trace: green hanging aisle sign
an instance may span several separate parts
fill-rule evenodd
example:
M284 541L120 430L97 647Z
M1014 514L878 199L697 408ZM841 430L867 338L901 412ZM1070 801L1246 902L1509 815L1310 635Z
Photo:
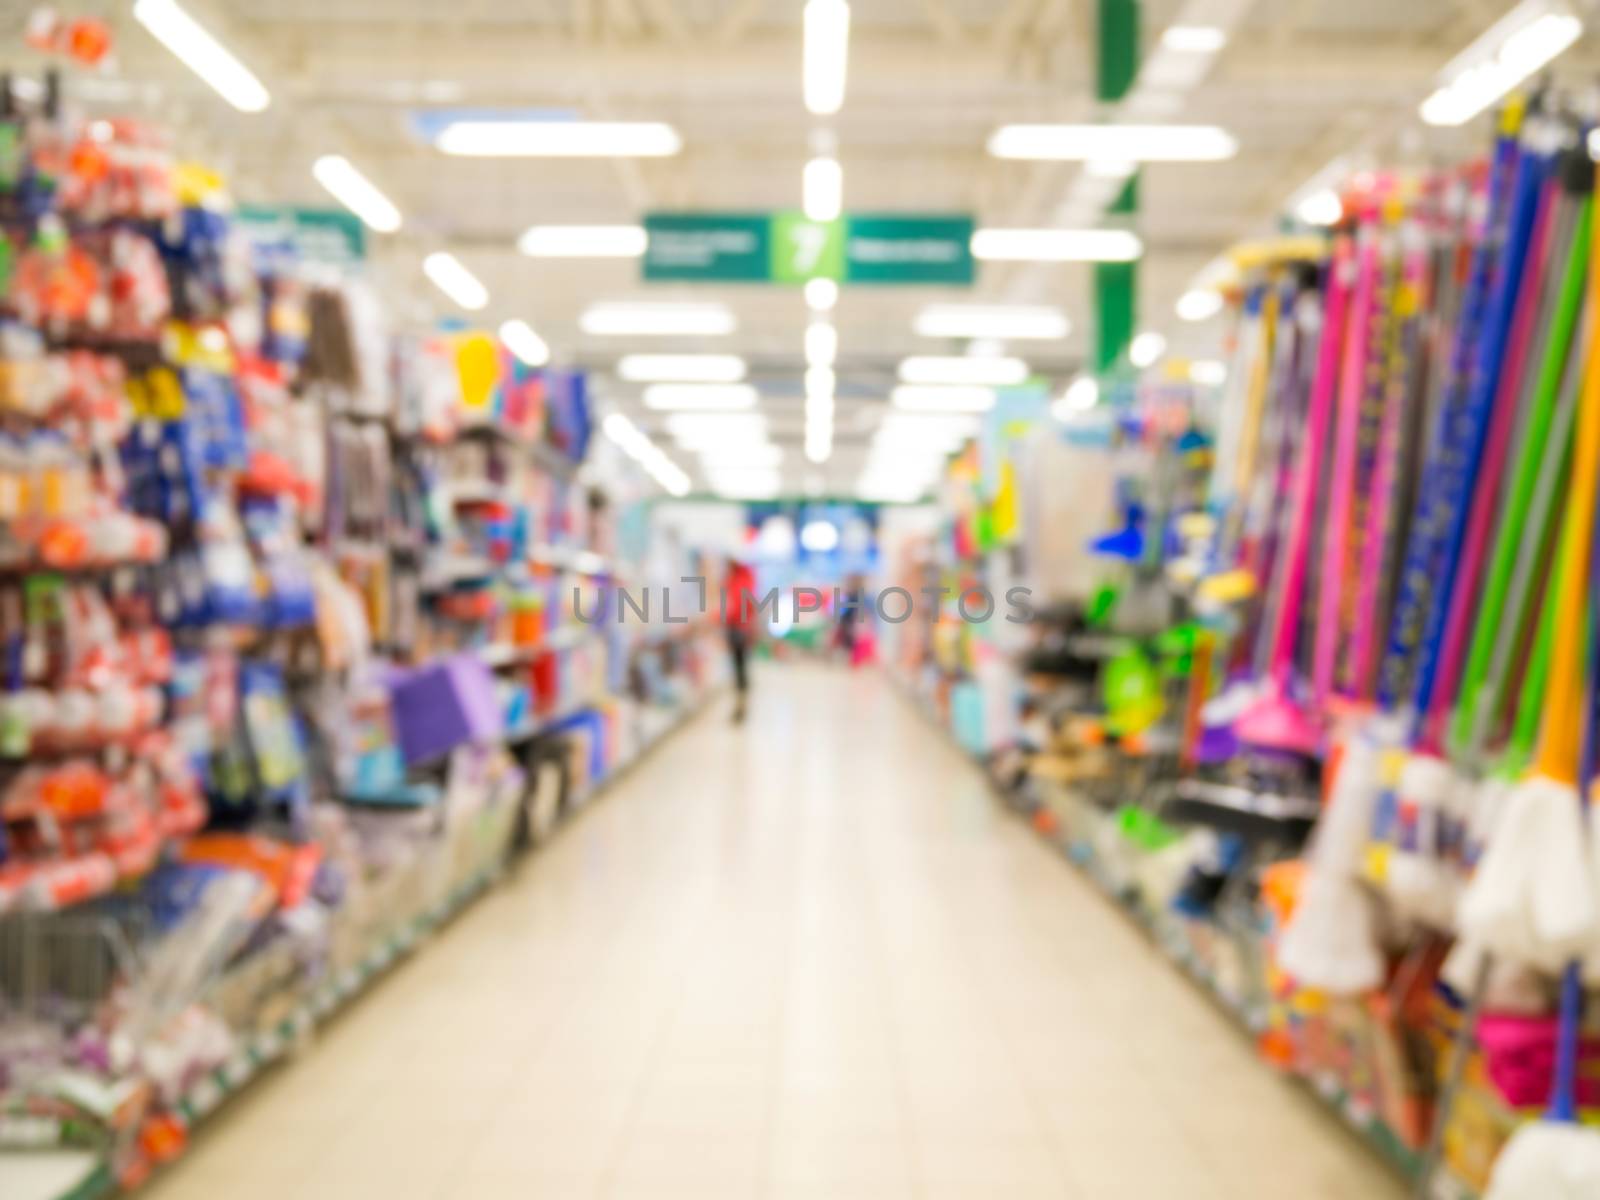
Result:
M799 212L755 213L648 213L644 223L648 239L641 272L646 282L711 282L799 284L818 277L856 285L914 286L919 285L971 286L976 272L971 247L974 219L966 214L850 214L831 222L812 222Z

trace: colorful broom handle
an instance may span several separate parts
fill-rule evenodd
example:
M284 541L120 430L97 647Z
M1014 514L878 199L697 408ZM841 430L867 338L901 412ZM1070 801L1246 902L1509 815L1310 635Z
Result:
M1306 440L1302 446L1289 544L1286 548L1286 571L1271 654L1270 673L1280 683L1287 677L1293 658L1295 634L1299 627L1306 581L1309 544L1319 491L1319 482L1338 375L1339 351L1347 311L1353 263L1351 240L1341 237L1335 246L1329 272L1327 296L1320 333L1317 364L1311 393Z
M1543 483L1549 482L1547 444L1558 421L1559 402L1583 304L1593 212L1592 196L1579 199L1575 226L1566 247L1558 297L1549 326L1531 406L1521 437L1517 461L1507 489L1483 595L1462 677L1450 741L1457 753L1467 753L1477 740L1482 692L1502 629L1502 617L1510 616L1514 628L1523 614L1519 587L1526 586L1516 565L1523 552L1531 515L1536 534L1544 525L1535 502ZM1570 436L1569 423L1560 439ZM1508 594L1513 611L1507 612Z
M1511 328L1496 386L1479 466L1471 487L1472 496L1457 567L1448 595L1439 662L1422 740L1437 750L1443 724L1462 671L1467 631L1479 598L1479 580L1495 515L1501 510L1501 482L1524 387L1536 321L1547 296L1547 266L1557 203L1559 187L1555 180L1548 180L1542 190L1527 251L1529 257L1514 306Z
M1439 522L1440 490L1447 483L1445 461L1451 451L1454 424L1459 418L1470 364L1486 304L1489 276L1497 239L1493 232L1502 226L1509 204L1510 184L1517 160L1515 124L1505 121L1497 139L1488 181L1488 202L1483 234L1473 248L1449 355L1442 374L1415 505L1399 575L1397 595L1388 633L1388 646L1379 683L1378 706L1392 711L1407 683L1413 657L1418 653L1434 581L1435 527Z
M1591 325L1578 418L1566 521L1560 548L1563 567L1556 603L1555 633L1551 649L1550 677L1544 705L1545 715L1535 767L1536 772L1562 782L1577 783L1581 742L1581 710L1583 706L1583 643L1588 585L1587 563L1595 514L1594 498L1600 478L1600 352L1600 341L1594 336L1595 322L1600 320L1600 252L1591 246L1588 318Z
M1480 471L1493 403L1496 397L1527 260L1528 248L1552 159L1549 154L1523 153L1518 169L1511 214L1499 259L1500 267L1460 429L1448 466L1449 478L1444 490L1443 531L1433 570L1434 584L1422 640L1414 705L1418 727L1432 705L1439 680L1444 629L1460 563L1472 493Z
M1324 555L1313 662L1313 692L1320 705L1332 692L1340 619L1340 598L1345 572L1354 495L1360 407L1366 365L1367 343L1376 288L1379 240L1372 220L1364 220L1357 239L1357 276L1344 345L1327 524L1327 548Z

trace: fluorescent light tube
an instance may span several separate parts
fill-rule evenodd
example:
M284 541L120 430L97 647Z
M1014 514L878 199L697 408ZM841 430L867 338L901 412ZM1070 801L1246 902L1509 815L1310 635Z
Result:
M832 368L824 366L815 366L807 369L804 379L805 393L808 399L826 397L831 401L834 396L836 387L836 376Z
M644 227L627 225L573 225L569 226L534 226L525 231L518 240L518 248L524 255L537 258L639 258L646 252L648 238Z
M314 160L312 175L337 201L357 216L369 228L378 233L393 233L402 226L402 216L397 207L346 158L340 155L324 155Z
M747 368L745 360L737 355L713 354L630 354L621 358L617 367L618 378L628 382L651 383L737 383L745 380Z
M957 338L1011 340L1053 340L1064 338L1070 332L1070 323L1064 313L1054 307L1028 306L929 305L915 318L914 329L919 336L934 338Z
M996 386L1014 386L1024 383L1029 375L1029 368L1023 360L1012 357L965 357L911 356L900 363L899 378L903 384L942 384Z
M1233 158L1239 147L1236 139L1221 127L1205 125L1137 125L1131 124L1067 125L1021 124L1000 127L991 137L987 146L991 155L1006 159L1065 161L1125 160L1144 162L1190 162L1219 161Z
M831 367L836 360L838 339L836 329L830 324L824 321L814 321L808 327L805 334L804 346L806 362L812 367Z
M901 385L890 392L893 407L902 411L927 413L982 412L993 408L997 396L992 388L977 386L951 386Z
M1222 28L1202 25L1174 25L1167 28L1161 37L1161 45L1167 49L1182 53L1211 54L1221 50L1227 42L1227 34Z
M644 389L643 402L646 408L658 411L734 411L754 408L759 398L755 388L747 384L657 383Z
M548 346L526 321L519 319L512 319L504 322L499 328L500 339L522 362L531 367L540 367L546 365L551 357Z
M667 418L667 430L680 445L688 449L700 450L764 444L767 437L767 425L765 417L754 412L718 414L692 413L675 414Z
M1052 411L1058 418L1084 412L1095 407L1099 400L1099 387L1097 381L1089 376L1079 376L1067 388L1060 399L1052 407Z
M1225 382L1227 375L1226 365L1218 360L1196 360L1190 364L1189 375L1191 382L1206 386L1219 386Z
M586 334L608 336L718 336L730 334L738 327L735 317L725 306L713 304L633 303L599 303L587 307L580 316L580 327Z
M1129 346L1129 358L1134 367L1142 369L1153 365L1165 351L1167 343L1163 335L1153 331L1146 331L1135 336Z
M1086 262L1121 262L1137 260L1143 254L1143 245L1138 236L1130 231L1117 229L1011 229L992 228L976 230L972 237L971 248L976 259L993 261Z
M1208 320L1221 311L1224 302L1221 294L1213 289L1193 288L1180 296L1175 306L1175 310L1180 319L1192 322Z
M665 490L676 496L687 495L690 485L689 477L625 416L619 413L611 413L602 421L602 428L606 435L647 471Z
M447 154L474 157L666 157L679 153L683 142L673 126L658 122L610 122L567 120L532 121L510 120L462 120L447 125L434 141L437 148Z
M748 467L777 468L783 461L784 453L782 447L769 443L754 443L743 445L709 445L699 451L700 462L708 473L728 467Z
M836 158L820 156L808 161L804 169L802 183L803 210L808 220L815 222L829 222L838 218L842 210L842 168Z
M1483 34L1441 72L1442 83L1420 106L1422 121L1435 126L1459 126L1486 109L1570 47L1583 32L1583 23L1566 4L1553 0L1525 0Z
M806 304L814 312L822 313L834 310L839 296L839 286L834 280L825 278L814 278L805 283L804 292Z
M259 79L224 46L173 0L137 0L133 7L133 15L153 36L236 109L250 113L264 111L270 103L270 95Z
M1322 188L1313 191L1302 198L1295 207L1295 215L1303 222L1310 225L1325 226L1335 225L1343 218L1343 204L1338 194L1333 188Z
M846 89L850 19L850 6L843 0L807 0L803 15L804 44L803 71L803 91L806 108L814 115L826 116L839 112L844 101Z
M461 308L471 311L483 309L488 304L489 294L485 286L452 254L440 251L429 254L423 261L423 268L429 279L448 297Z

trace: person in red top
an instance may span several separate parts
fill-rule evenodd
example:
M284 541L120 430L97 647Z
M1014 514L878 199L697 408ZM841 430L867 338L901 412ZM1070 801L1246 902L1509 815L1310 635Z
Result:
M733 716L734 723L742 722L746 714L749 686L748 654L758 631L758 616L755 575L751 568L731 557L727 564L721 591L722 619L732 662L736 692L736 703Z

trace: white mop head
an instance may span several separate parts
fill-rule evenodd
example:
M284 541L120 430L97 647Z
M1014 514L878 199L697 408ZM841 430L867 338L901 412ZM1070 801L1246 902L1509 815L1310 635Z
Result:
M1457 898L1451 869L1442 857L1442 826L1447 814L1461 807L1454 793L1465 784L1444 760L1434 756L1413 754L1406 760L1396 787L1402 807L1414 812L1415 834L1405 849L1398 849L1391 855L1385 880L1385 891L1400 913L1437 928L1448 928Z
M1516 786L1505 799L1482 859L1456 910L1460 935L1498 956L1557 972L1566 960L1591 950L1600 927L1600 908L1581 815L1572 787L1537 776Z
M1384 984L1386 961L1379 947L1378 925L1373 900L1365 888L1351 877L1312 869L1307 875L1292 916L1276 947L1277 964L1301 986L1339 996L1366 993Z
M1307 858L1313 871L1350 875L1358 874L1369 837L1380 786L1380 752L1367 738L1356 736L1347 743L1334 784L1317 825Z
M1541 1121L1519 1128L1497 1158L1484 1200L1596 1200L1600 1195L1600 1131L1581 1126Z

